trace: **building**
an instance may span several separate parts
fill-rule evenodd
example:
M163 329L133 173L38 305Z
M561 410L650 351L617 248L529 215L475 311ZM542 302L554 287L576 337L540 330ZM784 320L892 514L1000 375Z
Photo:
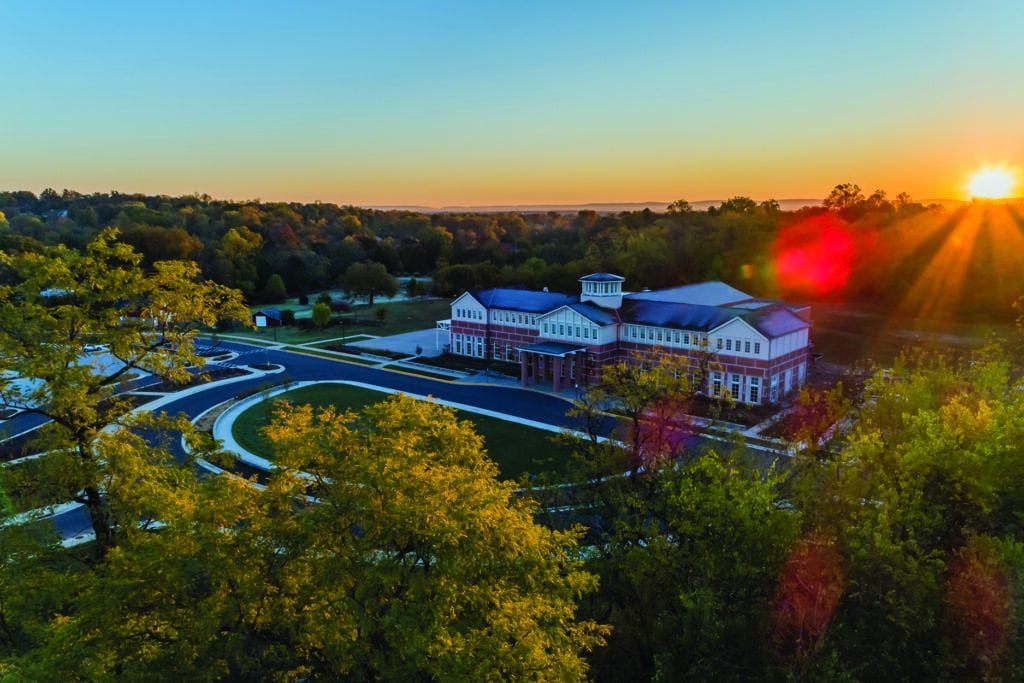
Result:
M519 363L522 386L537 382L551 382L556 392L567 386L585 386L599 381L603 365L649 354L667 353L685 356L693 366L710 357L715 363L704 391L729 391L737 401L753 404L774 401L805 383L809 354L810 307L754 298L722 282L708 282L655 291L622 292L623 277L606 273L595 273L580 278L581 293L574 295L504 288L465 292L451 303L451 350L453 354Z

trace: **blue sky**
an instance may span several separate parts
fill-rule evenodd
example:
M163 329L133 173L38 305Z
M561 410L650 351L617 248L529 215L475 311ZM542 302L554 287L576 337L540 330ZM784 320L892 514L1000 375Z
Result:
M922 197L955 196L969 171L986 162L1019 163L1024 147L1024 90L1018 86L1024 55L1017 33L1024 24L1024 2L795 3L271 2L26 2L7 0L0 54L7 82L0 92L0 127L5 141L0 188L40 190L45 187L180 194L197 191L223 197L336 201L361 204L449 204L707 199L742 194L758 197L821 197L836 183L849 181Z

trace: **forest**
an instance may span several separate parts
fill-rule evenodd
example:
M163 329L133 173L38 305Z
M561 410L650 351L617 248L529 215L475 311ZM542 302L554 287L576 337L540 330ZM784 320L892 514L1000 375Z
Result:
M709 451L667 450L665 440L628 439L622 444L566 435L575 451L575 486L527 488L500 479L478 436L449 409L399 396L360 413L283 406L267 433L279 466L260 489L232 476L197 477L193 460L175 462L164 443L184 436L194 456L228 464L208 435L181 418L133 413L112 377L73 362L88 344L103 343L120 356L178 382L189 380L195 335L224 318L243 320L271 277L279 276L292 294L326 287L357 263L380 263L391 272L432 273L439 294L498 281L573 290L577 273L601 268L624 273L635 286L662 286L717 276L757 294L878 302L896 311L1012 320L1020 290L1015 251L991 241L1019 239L1019 217L1008 205L970 205L949 211L839 185L820 207L789 213L739 197L700 213L677 201L663 213L445 216L334 207L43 192L0 194L0 391L11 392L7 370L46 379L47 402L31 404L53 420L41 433L32 485L68 492L86 507L96 541L69 549L38 525L14 523L0 493L0 680L751 680L816 681L1020 680L1024 673L1024 357L1021 331L978 350L969 361L911 349L891 368L866 377L860 401L849 401L841 391L801 400L846 421L840 438L826 446L815 445L816 415L793 427L807 447L767 472L727 440ZM576 407L581 413L611 397L640 415L652 409L674 413L695 395L684 373L624 363ZM159 333L123 323L125 309L160 322ZM964 287L985 268L988 287Z
M431 275L437 296L454 296L467 289L500 285L574 292L578 276L603 270L624 275L628 289L658 288L707 280L722 280L756 296L780 297L808 302L833 301L861 303L900 315L982 322L1012 321L1012 305L1024 279L1021 215L1017 208L981 202L948 208L917 203L903 193L890 200L882 189L866 196L857 185L842 182L817 206L783 212L775 201L758 202L738 196L699 212L682 199L657 212L648 210L610 214L582 211L572 214L466 213L462 214L375 210L327 203L272 203L216 200L204 195L177 197L44 191L37 196L29 191L0 192L0 248L21 250L56 244L80 248L105 227L118 227L122 240L140 250L147 264L171 258L197 261L205 278L240 290L250 304L271 303L286 295L309 294L339 285L352 264L379 263L391 274Z

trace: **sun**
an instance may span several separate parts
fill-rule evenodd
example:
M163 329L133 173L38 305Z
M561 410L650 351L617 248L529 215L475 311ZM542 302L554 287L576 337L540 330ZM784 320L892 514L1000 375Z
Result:
M972 174L967 184L967 190L972 198L987 199L1004 199L1012 196L1017 180L1015 171L1004 166L986 166L979 169Z

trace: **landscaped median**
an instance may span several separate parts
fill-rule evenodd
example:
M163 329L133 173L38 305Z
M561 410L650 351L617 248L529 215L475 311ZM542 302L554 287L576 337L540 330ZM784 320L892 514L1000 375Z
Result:
M488 453L498 466L504 479L518 480L525 474L546 473L556 477L566 472L572 457L571 450L555 440L559 429L544 430L517 422L458 409L458 416L473 423L475 429L483 438ZM309 404L317 408L333 406L339 410L351 410L358 413L363 407L385 400L386 391L340 382L320 382L302 386L273 395L269 395L244 409L240 414L232 415L231 435L243 449L272 461L271 449L261 430L273 417L275 406L284 401L294 404Z

